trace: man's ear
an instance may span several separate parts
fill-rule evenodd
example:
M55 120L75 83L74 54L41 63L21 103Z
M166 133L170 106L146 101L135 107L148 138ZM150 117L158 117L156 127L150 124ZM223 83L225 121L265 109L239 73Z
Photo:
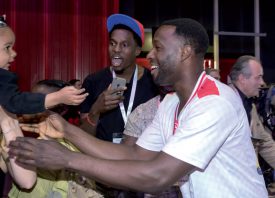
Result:
M243 83L245 79L245 76L242 74L240 74L237 78L239 82Z
M183 61L190 57L192 52L192 49L190 45L184 45L181 49L181 60Z
M141 47L138 46L135 51L135 55L136 57L140 55L141 51Z
M246 86L247 82L247 78L242 74L240 74L237 79L237 82L239 82L239 85L242 86Z

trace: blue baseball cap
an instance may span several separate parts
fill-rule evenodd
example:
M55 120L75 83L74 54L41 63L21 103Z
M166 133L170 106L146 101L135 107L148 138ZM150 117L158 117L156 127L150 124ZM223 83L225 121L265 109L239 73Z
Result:
M134 32L138 35L142 42L142 46L144 42L144 29L143 25L140 22L135 19L123 14L114 14L110 16L109 16L107 20L107 26L108 32L112 31L113 27L116 25L120 24L124 25L128 27Z

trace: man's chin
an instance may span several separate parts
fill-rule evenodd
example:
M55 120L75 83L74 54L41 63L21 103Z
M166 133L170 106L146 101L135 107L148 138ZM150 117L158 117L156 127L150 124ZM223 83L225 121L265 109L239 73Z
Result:
M162 87L168 86L172 86L171 83L165 82L158 77L156 77L155 79L154 77L154 82L157 86Z
M116 74L123 74L124 70L125 69L122 69L118 70L114 70Z
M113 67L114 72L117 74L122 74L124 72L124 68L118 67Z

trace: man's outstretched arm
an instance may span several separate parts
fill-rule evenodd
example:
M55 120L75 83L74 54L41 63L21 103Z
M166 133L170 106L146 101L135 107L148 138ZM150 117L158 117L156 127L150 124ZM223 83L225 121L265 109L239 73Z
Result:
M136 146L131 146L115 144L110 142L103 141L96 138L87 133L78 127L71 124L64 120L61 116L57 114L53 114L48 117L45 121L39 124L23 124L22 126L23 130L33 132L40 133L40 135L46 136L54 138L64 138L68 140L72 143L81 151L86 154L96 157L104 159L140 159L138 158L146 159L150 159L154 157L158 153L149 151L144 152L144 149L135 145Z
M151 193L155 193L163 190L176 182L185 175L191 173L194 169L194 167L163 152L158 153L154 159L148 160L106 160L93 157L80 153L69 151L68 149L54 141L44 140L38 140L31 138L18 138L17 140L10 143L10 155L15 156L20 163L27 164L43 168L52 169L62 169L60 168L72 169L98 181L116 187L133 189L139 191Z

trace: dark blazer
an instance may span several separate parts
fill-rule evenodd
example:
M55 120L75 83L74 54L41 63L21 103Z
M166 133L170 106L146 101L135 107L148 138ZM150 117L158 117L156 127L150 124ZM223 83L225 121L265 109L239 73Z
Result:
M45 95L43 94L38 93L20 92L20 91L17 84L18 78L16 74L7 70L0 68L0 105L1 105L8 111L12 113L19 114L29 114L41 112L45 111Z

